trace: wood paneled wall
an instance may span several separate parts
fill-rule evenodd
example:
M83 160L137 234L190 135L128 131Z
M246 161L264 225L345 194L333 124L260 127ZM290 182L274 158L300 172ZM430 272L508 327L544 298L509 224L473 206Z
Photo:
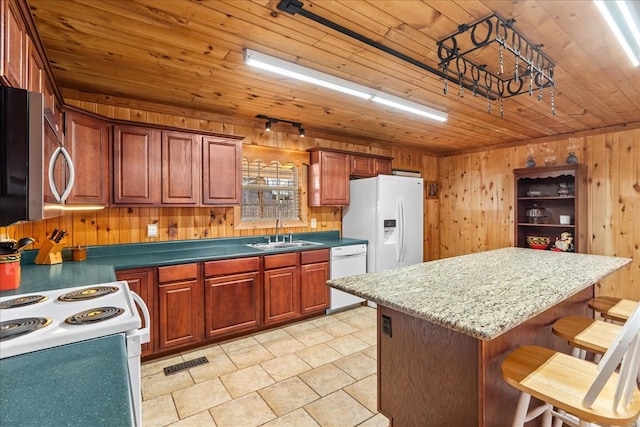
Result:
M640 300L640 128L620 131L585 135L576 138L577 148L576 153L580 163L587 164L589 169L588 196L588 234L587 253L634 258L632 264L599 283L596 289L599 294L616 296ZM527 144L516 147L491 150L440 158L439 167L442 190L440 201L440 254L442 258L513 245L514 228L513 207L513 169L525 167L527 152ZM538 165L544 164L543 153L547 147L557 153L558 162L564 162L567 155L568 138L560 140L534 144L535 158Z

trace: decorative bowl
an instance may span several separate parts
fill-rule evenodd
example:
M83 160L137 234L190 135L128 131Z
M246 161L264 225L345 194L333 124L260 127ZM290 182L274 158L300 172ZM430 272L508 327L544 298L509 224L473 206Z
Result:
M547 237L531 236L527 236L527 242L530 248L535 249L543 250L547 248L551 242L551 238Z
M527 196L530 197L540 197L543 195L542 191L530 190L528 191L527 192Z

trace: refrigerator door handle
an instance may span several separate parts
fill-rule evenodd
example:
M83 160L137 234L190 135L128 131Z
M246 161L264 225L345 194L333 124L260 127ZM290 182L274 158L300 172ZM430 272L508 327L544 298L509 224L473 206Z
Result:
M397 253L397 262L403 262L405 257L405 222L405 212L404 201L401 197L398 200L398 206L399 228L399 241Z

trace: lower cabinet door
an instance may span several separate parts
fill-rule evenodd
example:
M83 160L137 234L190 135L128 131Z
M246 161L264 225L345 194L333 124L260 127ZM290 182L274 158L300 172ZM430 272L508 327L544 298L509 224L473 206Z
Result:
M329 308L330 289L325 283L329 278L329 262L322 262L320 263L301 265L301 292L301 313L304 314L323 311Z
M241 331L255 329L261 325L262 290L259 271L205 279L205 333L207 338L225 335Z
M150 339L149 343L142 344L141 349L141 356L144 357L153 354L154 335L157 324L154 319L155 312L153 302L154 300L152 291L153 289L153 270L149 269L135 269L133 270L122 270L116 272L117 280L123 280L127 281L129 288L134 292L140 296L147 306L151 318L150 333ZM145 327L144 315L138 309L142 322L142 326Z
M197 280L185 281L158 285L158 300L159 322L158 344L160 349L168 349L198 342L200 338L200 309L201 299Z
M265 324L271 324L295 318L300 315L300 286L299 267L294 266L264 271L265 303Z

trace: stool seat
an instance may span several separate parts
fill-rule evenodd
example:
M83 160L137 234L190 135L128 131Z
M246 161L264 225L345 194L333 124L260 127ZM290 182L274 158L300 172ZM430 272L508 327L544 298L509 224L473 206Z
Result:
M633 423L640 413L640 391L635 389L630 403L626 406L619 406L615 410L614 399L618 373L614 372L603 388L592 406L588 407L583 404L583 400L599 373L596 364L545 348L534 346L525 346L515 349L503 362L501 368L504 379L515 388L547 402L557 408L586 421L605 425L624 426Z
M604 354L614 341L622 326L594 319L578 316L567 316L556 321L552 326L552 332L559 337L567 340L570 346L597 354Z
M629 316L638 304L637 301L607 296L600 296L592 298L588 302L589 308L596 312L600 313L603 318L624 323L628 320Z

